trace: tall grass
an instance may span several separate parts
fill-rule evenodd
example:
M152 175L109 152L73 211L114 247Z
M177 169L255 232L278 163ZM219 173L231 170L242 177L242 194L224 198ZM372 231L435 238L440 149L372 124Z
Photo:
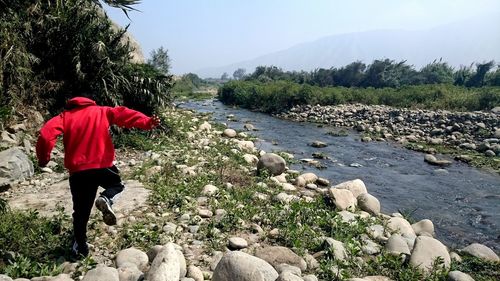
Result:
M284 111L296 105L317 105L333 105L355 103L360 103L370 105L387 105L397 107L428 109L443 109L457 111L466 111L487 110L500 105L500 87L467 88L463 87L443 84L435 85L427 85L407 86L399 88L383 88L379 89L369 88L321 87L295 83L287 81L264 82L246 81L230 81L219 89L218 96L222 102L264 112L273 113Z

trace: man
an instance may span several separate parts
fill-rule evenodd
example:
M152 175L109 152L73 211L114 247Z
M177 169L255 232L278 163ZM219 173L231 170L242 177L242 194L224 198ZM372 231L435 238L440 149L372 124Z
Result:
M118 170L113 164L115 155L109 128L112 124L126 128L137 128L149 130L159 125L160 121L157 116L149 117L141 113L122 106L116 107L98 106L93 100L83 97L76 97L68 101L66 108L62 113L51 119L41 128L36 147L36 152L40 168L46 166L50 159L50 155L59 135L63 134L64 152L65 150L64 165L69 170L70 176L69 181L73 204L73 223L74 237L73 252L77 255L87 256L89 252L86 233L88 223L93 203L102 213L104 222L109 225L116 225L116 217L112 209L113 200L124 188ZM95 201L98 186L104 187L104 191L100 195Z

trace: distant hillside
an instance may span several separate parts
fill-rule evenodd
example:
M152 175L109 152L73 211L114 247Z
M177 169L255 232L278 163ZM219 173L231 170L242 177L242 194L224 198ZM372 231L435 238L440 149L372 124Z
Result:
M386 58L397 60L404 60L418 68L436 59L441 58L452 66L469 65L474 62L481 62L487 60L494 60L500 63L500 14L496 16L491 16L487 18L476 18L427 30L417 31L391 30L378 30L329 36L315 41L299 44L287 49L259 57L251 60L240 62L225 66L203 69L196 72L201 77L220 77L222 73L226 72L231 75L237 68L245 68L249 73L258 65L274 65L287 70L312 70L316 68L326 68L342 66L358 60L368 63L375 59Z

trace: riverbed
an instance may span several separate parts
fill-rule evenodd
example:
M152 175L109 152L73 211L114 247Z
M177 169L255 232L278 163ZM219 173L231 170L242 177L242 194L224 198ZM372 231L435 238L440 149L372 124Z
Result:
M500 248L500 175L473 167L438 154L439 159L448 159L454 163L444 170L424 163L424 154L406 149L393 142L360 142L361 137L356 131L348 130L348 136L333 136L326 133L340 129L327 126L318 127L318 124L293 122L268 115L239 108L229 107L215 100L183 103L180 107L213 114L214 120L226 124L230 128L241 130L246 122L253 124L259 130L248 132L259 139L256 143L256 147L268 151L285 151L294 155L295 159L312 158L313 152L319 152L329 158L318 160L325 169L319 169L306 164L290 164L290 168L303 171L309 171L328 179L334 184L357 178L363 180L369 192L379 199L384 213L402 212L411 213L411 217L417 220L428 218L435 224L437 238L453 248L460 248L474 242L483 243L498 252ZM329 144L324 148L314 148L308 145L317 140Z

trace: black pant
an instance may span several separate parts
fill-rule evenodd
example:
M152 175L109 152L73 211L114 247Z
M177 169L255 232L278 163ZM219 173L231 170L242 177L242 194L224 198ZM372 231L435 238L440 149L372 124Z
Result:
M111 200L118 194L123 191L124 187L120 177L119 172L115 165L109 168L95 169L80 171L72 174L69 179L70 186L73 204L73 221L74 237L76 242L81 245L85 244L87 239L86 233L87 225L96 195L99 185L105 189L100 195L103 196Z

